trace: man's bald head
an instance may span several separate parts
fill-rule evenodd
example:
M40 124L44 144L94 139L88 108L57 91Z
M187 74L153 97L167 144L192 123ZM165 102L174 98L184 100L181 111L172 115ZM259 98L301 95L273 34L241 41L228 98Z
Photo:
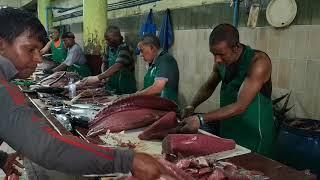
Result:
M104 36L106 41L108 45L108 46L116 48L117 47L123 42L123 37L121 35L120 29L116 26L108 26L107 30L106 31Z

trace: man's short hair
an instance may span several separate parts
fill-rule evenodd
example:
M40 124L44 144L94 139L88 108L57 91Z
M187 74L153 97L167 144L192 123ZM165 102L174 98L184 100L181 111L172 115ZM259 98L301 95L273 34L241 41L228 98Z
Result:
M108 26L104 35L107 36L107 34L112 34L110 33L115 34L121 36L121 32L119 27L111 25L109 26Z
M39 41L44 44L46 44L45 43L47 39L47 34L45 29L37 17L36 17L30 13L24 10L19 9L10 7L0 7L0 37L4 39L10 43L12 42L19 36L23 33L26 32L28 33L28 36L36 38Z
M221 24L217 26L212 30L212 31L209 38L209 45L210 47L219 43L223 41L227 42L227 44L231 47L236 46L239 42L239 33L237 29L233 26L229 24Z
M62 36L62 39L69 38L75 39L75 37L74 33L70 32L64 32Z
M60 34L60 32L58 28L54 27L50 29L50 33L52 33L56 31Z
M160 48L160 42L159 38L156 35L152 34L147 34L143 36L141 40L142 45L149 45L153 46L157 48Z

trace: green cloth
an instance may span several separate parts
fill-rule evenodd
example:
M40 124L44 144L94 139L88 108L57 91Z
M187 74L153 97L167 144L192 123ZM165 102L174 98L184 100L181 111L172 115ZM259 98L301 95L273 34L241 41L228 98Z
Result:
M24 86L28 86L36 84L36 82L35 81L25 80L20 79L16 79L9 82L16 84L14 85Z
M158 57L154 60L152 64L150 64L147 72L144 77L144 87L145 89L153 85L155 80L158 78L159 79L163 78L168 80L161 94L161 97L169 99L175 101L177 104L178 100L178 95L179 75L179 71L177 63L174 57L167 52L165 51L161 51Z
M135 93L137 90L136 86L136 82L134 70L134 66L135 62L132 56L132 52L130 52L129 46L124 43L122 43L117 49L109 48L107 49L107 53L105 58L107 62L109 68L114 65L114 64L119 63L124 65L124 67L117 72L111 76L106 84L106 89L110 92L118 95Z
M52 54L52 60L55 62L59 63L59 64L63 62L66 59L67 55L67 50L64 45L64 42L60 39L61 42L59 47L56 48L54 45L54 41L52 41L50 46Z
M253 151L272 158L274 157L274 146L275 131L271 97L266 97L263 93L259 92L247 109L245 113L227 120L221 121L220 132L222 137L233 139L240 145L250 149ZM246 45L236 70L233 72L222 65L218 67L220 76L222 80L220 95L220 106L223 107L236 102L238 96L239 90L250 70L251 63L253 59L255 51Z

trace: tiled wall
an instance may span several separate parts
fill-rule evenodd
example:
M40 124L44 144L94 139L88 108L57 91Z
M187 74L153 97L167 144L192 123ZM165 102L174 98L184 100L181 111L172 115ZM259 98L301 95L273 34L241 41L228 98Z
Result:
M67 30L70 31L74 33L76 42L82 47L83 47L83 23L75 23L70 25L70 29Z
M262 27L254 29L239 27L240 38L243 43L249 45L254 48L264 51L270 56L273 66L272 78L273 84L273 97L278 97L282 94L292 90L292 96L289 104L295 106L289 115L301 117L320 119L320 93L319 93L320 85L320 25L298 25L283 29L275 29L271 27ZM175 43L171 50L177 60L180 71L180 84L179 88L180 92L180 104L184 105L189 103L199 87L204 83L212 70L213 62L212 56L209 52L208 47L208 40L211 29L195 29L193 30L177 30L174 32L175 38ZM219 107L219 86L211 98L200 106L197 111L202 112L213 110ZM146 65L140 57L136 67L136 72L138 83L141 89Z

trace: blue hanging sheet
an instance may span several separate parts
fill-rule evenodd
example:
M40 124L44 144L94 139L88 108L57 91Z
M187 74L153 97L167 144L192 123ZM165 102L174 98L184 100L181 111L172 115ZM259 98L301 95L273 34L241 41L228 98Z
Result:
M155 23L153 21L153 13L151 8L150 11L147 17L147 20L146 21L142 26L140 30L139 37L141 38L144 36L142 35L148 34L152 34L156 35L157 28ZM136 53L138 56L140 53L140 51L138 47L137 46Z
M170 15L170 11L171 10L167 9L164 16L160 30L159 38L160 40L160 44L162 48L163 49L167 51L173 44L174 39L173 30L171 23Z

